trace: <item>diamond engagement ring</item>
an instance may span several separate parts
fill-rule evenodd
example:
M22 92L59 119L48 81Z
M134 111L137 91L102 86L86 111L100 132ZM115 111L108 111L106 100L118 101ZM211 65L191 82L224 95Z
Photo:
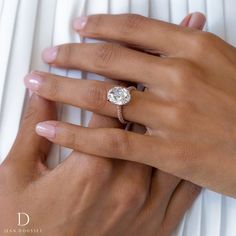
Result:
M117 105L117 114L119 121L123 124L127 124L128 122L124 120L123 115L122 106L128 104L131 100L131 90L136 90L136 88L132 86L127 88L116 86L118 87L114 87L108 91L107 98L107 100L113 104Z

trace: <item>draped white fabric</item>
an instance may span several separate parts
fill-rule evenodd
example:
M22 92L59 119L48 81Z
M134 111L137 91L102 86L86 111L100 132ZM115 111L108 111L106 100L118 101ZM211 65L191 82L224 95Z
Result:
M75 71L68 71L50 68L42 62L40 55L42 50L46 47L57 44L71 42L80 42L79 36L72 31L70 25L73 18L80 15L95 13L124 13L128 12L137 13L175 23L179 23L184 16L189 12L200 11L206 14L208 18L206 29L217 34L232 44L236 45L236 29L235 31L236 4L235 0L49 0L0 0L0 161L2 161L7 154L12 144L18 129L27 96L23 83L23 78L26 73L33 69L39 69L79 79L103 79L103 78L87 73ZM236 236L236 231L235 219L236 213L236 200L217 194L204 189L202 193L198 198L193 206L185 216L175 235L188 236ZM59 114L62 120L76 124L86 125L91 113L67 106L61 106L59 109ZM70 150L54 146L49 161L50 166L54 166L66 157Z

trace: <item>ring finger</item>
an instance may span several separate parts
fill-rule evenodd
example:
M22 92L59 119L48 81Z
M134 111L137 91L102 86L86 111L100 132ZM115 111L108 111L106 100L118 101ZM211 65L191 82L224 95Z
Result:
M83 80L77 80L61 77L55 75L38 72L34 72L25 77L25 85L32 91L49 100L68 104L88 110L93 112L112 117L117 117L118 113L117 106L111 103L107 99L107 94L110 89L114 87L114 85L107 82ZM131 93L132 98L130 102L122 107L124 119L141 124L152 128L153 121L153 117L159 117L160 121L158 123L160 126L166 119L166 115L168 112L168 107L162 102L156 98L151 94L133 90Z

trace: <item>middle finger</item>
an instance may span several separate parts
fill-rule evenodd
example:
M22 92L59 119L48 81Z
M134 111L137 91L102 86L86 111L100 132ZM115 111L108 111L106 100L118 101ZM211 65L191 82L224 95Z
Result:
M152 55L127 48L116 44L108 43L90 43L86 44L66 44L45 50L43 54L43 58L45 61L53 66L65 68L77 69L102 75L113 79L141 83L147 87L155 84L159 79L167 77L168 72L166 64L167 59L162 58ZM157 71L159 76L157 77Z

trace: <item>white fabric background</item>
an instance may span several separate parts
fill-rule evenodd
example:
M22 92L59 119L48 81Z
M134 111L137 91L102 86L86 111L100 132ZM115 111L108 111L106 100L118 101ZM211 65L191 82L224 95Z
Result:
M80 38L69 27L72 19L76 16L95 13L120 13L133 12L176 23L179 23L188 12L199 11L206 13L208 20L206 29L215 33L225 39L230 43L236 46L236 29L235 31L236 4L236 0L139 0L0 0L0 163L4 158L8 152L16 135L20 122L25 100L27 96L23 83L23 78L26 73L32 69L38 69L47 71L80 79L81 77L89 79L100 79L102 78L89 74L81 73L77 71L67 71L50 68L41 61L40 57L41 51L46 47L62 43L73 42L80 42ZM236 231L235 217L236 215L236 200L217 194L205 189L185 216L175 235L184 236L236 236ZM63 120L77 124L81 124L86 125L90 114L86 112L67 106L63 106L60 110L60 115ZM54 166L64 159L69 152L69 150L55 146L52 152L49 165Z

